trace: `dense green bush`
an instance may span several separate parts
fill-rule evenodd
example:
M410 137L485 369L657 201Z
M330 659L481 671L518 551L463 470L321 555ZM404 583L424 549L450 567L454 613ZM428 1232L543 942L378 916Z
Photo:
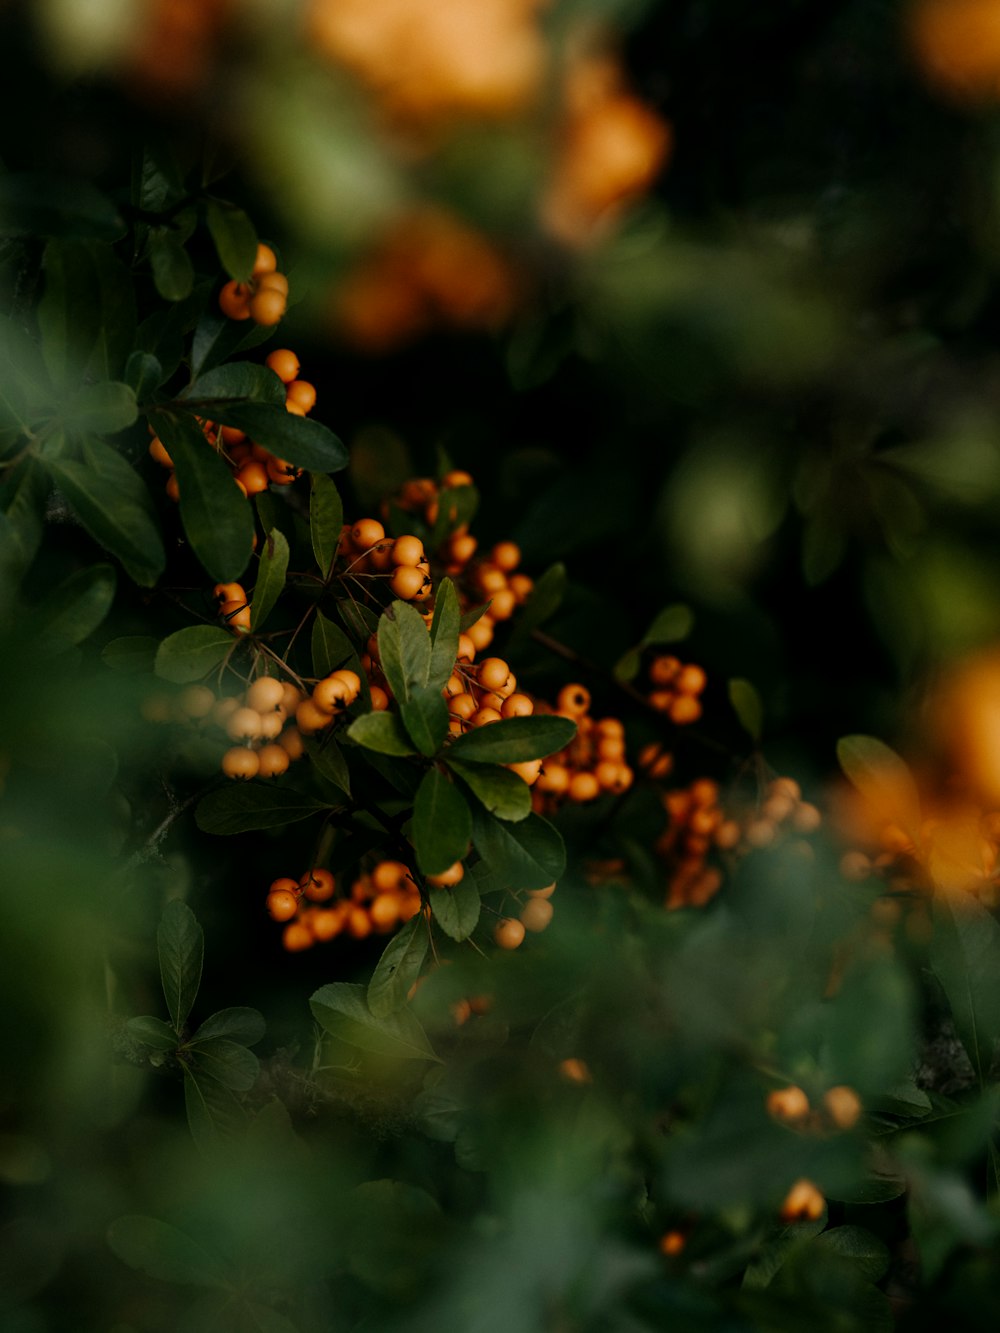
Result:
M991 1327L999 1293L996 1045L1000 1032L995 660L950 679L956 662L997 638L996 288L999 161L990 81L941 63L940 5L775 3L737 15L716 0L499 6L476 51L513 42L525 69L466 81L439 36L392 80L345 56L328 5L67 6L0 7L0 54L8 101L0 145L0 868L5 891L1 1307L9 1330L167 1330L846 1330ZM219 291L255 280L262 239L290 281L281 325L225 317ZM592 113L632 148L585 189L572 169ZM226 726L260 678L302 690L275 719ZM455 693L531 697L522 715L464 725ZM318 401L296 413L266 357L293 347ZM428 581L390 583L404 533L421 539ZM494 685L466 661L466 630L517 677ZM289 743L266 778L255 728L273 723ZM291 713L338 670L324 718ZM396 61L408 48L387 19L371 48ZM249 498L232 480L250 463L265 472ZM232 781L220 769L231 746L251 777ZM386 532L341 535L367 516Z

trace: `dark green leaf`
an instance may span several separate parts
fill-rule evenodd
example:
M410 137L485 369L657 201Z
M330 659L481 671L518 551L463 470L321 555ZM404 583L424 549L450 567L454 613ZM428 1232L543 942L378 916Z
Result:
M409 990L418 977L428 950L429 934L426 919L419 913L408 921L386 947L367 987L367 1003L370 1011L377 1018L387 1017L406 1004Z
M237 354L246 352L272 337L275 331L274 327L257 325L252 320L234 321L223 315L213 300L199 315L192 342L190 361L191 372L196 376L201 375L228 360Z
M438 752L448 732L449 719L447 706L438 687L415 687L406 701L401 704L400 715L410 737L421 753L430 758Z
M550 566L535 582L528 599L518 615L507 651L514 653L528 641L532 631L554 615L563 601L567 585L567 573L565 565L560 561Z
M314 620L312 632L312 653L313 671L317 677L323 677L335 670L350 666L356 655L354 645L341 628L318 611Z
M643 636L642 646L667 644L687 638L693 628L694 618L690 609L686 604L679 603L666 606L656 615Z
M196 822L201 831L222 835L231 835L280 826L307 818L330 807L321 801L290 788L264 784L241 784L218 788L204 797L196 808Z
M515 822L525 818L531 811L531 790L527 783L515 773L493 764L480 764L464 762L456 758L449 752L444 757L447 764L464 782L490 813L501 819Z
M244 1092L251 1090L259 1075L260 1069L258 1059L246 1046L224 1037L198 1038L190 1042L193 1066L197 1073L214 1079L232 1090Z
M767 1288L793 1250L820 1232L825 1225L825 1217L814 1219L798 1221L776 1229L745 1269L741 1286L748 1291L759 1291Z
M343 506L335 484L327 476L312 474L311 482L309 518L312 547L321 575L325 578L329 572L336 554L343 524Z
M186 683L198 680L221 663L233 649L235 641L233 635L226 631L212 626L200 625L187 627L170 635L160 643L155 656L155 671L161 678L177 683Z
M461 612L455 587L450 578L442 577L435 595L434 612L430 630L432 649L427 685L441 690L453 672L457 654L459 637L461 630Z
M353 721L348 730L348 736L360 745L383 754L398 756L408 756L416 753L400 720L397 716L386 711L364 714Z
M132 579L142 586L152 586L165 568L166 557L155 514L147 488L137 473L115 449L100 440L88 439L83 444L84 461L49 460L46 465L56 485L62 490L73 509L95 541L120 560Z
M0 177L0 235L12 235L91 238L113 241L125 235L126 225L118 209L109 197L84 179L50 176L34 172L11 172Z
M203 932L194 915L183 901L174 898L164 909L157 931L157 944L161 982L172 1024L177 1034L181 1033L197 995L201 979L204 947Z
M228 466L206 439L194 422L172 418L163 413L155 413L154 425L175 465L180 498L179 509L186 536L195 554L210 576L220 582L238 579L246 568L251 554L254 529L252 510L237 485Z
M381 664L395 696L400 703L406 701L414 690L427 686L431 659L431 643L428 629L419 612L410 604L397 600L380 616L378 632L379 653Z
M154 1218L138 1215L127 1215L112 1221L107 1234L108 1244L117 1257L131 1267L161 1281L186 1285L216 1287L228 1285L227 1271L221 1261L184 1233Z
M867 801L870 815L887 822L895 822L913 837L918 836L920 821L920 799L912 773L902 759L884 743L871 736L854 735L843 737L837 744L837 756L844 773Z
M559 879L565 869L565 850L561 835L550 823L533 813L517 823L501 822L478 807L473 812L473 842L502 887L513 890L542 888Z
M285 407L266 403L251 403L241 404L213 403L212 418L243 430L255 441L275 455L297 467L323 473L339 471L347 465L348 450L336 435L320 422L288 412Z
M478 507L479 497L476 487L469 485L442 489L438 495L438 517L433 527L430 542L430 548L436 550L456 528L470 523Z
M867 1280L878 1283L885 1274L889 1264L889 1253L885 1244L868 1229L852 1225L844 1225L827 1230L814 1241L815 1245L831 1250L843 1258L848 1259Z
M467 855L471 833L471 816L468 804L456 786L435 767L431 767L425 775L416 794L411 832L419 868L425 874L435 875L443 872Z
M146 674L153 670L156 653L159 647L159 642L151 636L124 636L110 641L102 650L101 657L105 664L113 669L127 673Z
M42 541L45 504L51 490L50 480L42 464L28 456L17 466L0 473L0 503L7 525L5 531L5 559L12 574L17 570L25 570L34 558Z
M755 743L760 743L763 721L763 708L759 693L749 681L741 678L734 678L729 681L728 690L729 700L741 724Z
M165 301L176 302L184 301L191 293L194 283L194 267L181 237L170 228L156 227L149 232L149 254L153 278L158 293Z
M217 1080L186 1066L184 1072L185 1104L189 1127L196 1146L203 1154L210 1155L241 1137L246 1128L247 1115L233 1091Z
M378 624L378 616L369 608L364 606L360 603L349 599L338 600L337 606L340 616L349 632L354 634L361 641L366 641L370 635L377 632Z
M993 1044L1000 1034L1000 928L993 915L970 895L951 901L946 890L936 893L933 908L934 931L930 949L930 964L946 994L959 1035L981 1082L987 1077L992 1061Z
M613 671L616 681L627 683L635 679L640 670L642 658L642 650L638 647L631 647L618 660L615 665Z
M828 1056L831 1082L848 1084L865 1097L872 1091L880 1090L904 1077L911 1068L915 1053L914 1000L910 980L903 967L888 958L864 964L860 960L848 968L826 1014L828 1026ZM872 1021L872 1014L878 1014L878 1023Z
M327 1032L348 1044L379 1055L403 1059L437 1059L422 1027L410 1010L405 1008L391 1015L376 1018L367 1004L365 986L346 983L332 983L318 989L310 999L310 1007L315 1019Z
M251 625L255 633L261 630L284 588L289 558L289 544L279 529L273 527L266 537L261 554L251 605Z
M108 565L100 564L79 570L54 588L33 609L33 618L38 627L33 636L33 648L40 656L62 652L86 639L102 622L110 610L114 597L116 582L115 569Z
M258 1010L248 1007L237 1006L219 1010L204 1021L193 1036L192 1042L224 1037L245 1046L255 1045L264 1036L266 1029L265 1020Z
M256 257L258 241L256 231L250 219L242 209L211 198L207 203L206 216L207 224L222 266L231 278L244 283L250 281Z
M320 734L306 739L306 750L317 770L323 777L346 795L350 797L350 773L347 763L339 746L332 736Z
M519 763L547 756L565 748L576 734L576 724L571 720L557 715L541 715L506 719L474 728L456 738L449 748L449 756L477 763Z
M179 400L199 404L199 415L203 406L205 415L214 420L225 420L218 412L228 405L250 401L263 404L278 404L284 413L285 389L277 375L267 367L244 361L225 364L208 371L193 382L179 396Z
M43 264L45 287L36 312L45 362L54 383L58 386L74 386L80 382L93 349L102 339L102 311L100 285L91 250L85 241L51 241L46 248Z
M127 1020L126 1029L130 1036L140 1043L160 1051L175 1050L178 1044L178 1036L166 1022L153 1016L141 1016Z
M96 380L121 380L127 359L135 344L136 318L135 293L131 274L110 245L92 241L89 246L89 258L94 270L101 317L96 339L89 351L86 363L86 378Z
M124 380L132 389L139 404L146 404L163 381L163 369L158 359L150 353L142 351L135 351L129 357L124 370Z
M449 888L432 888L429 892L429 899L433 915L442 930L457 943L469 938L478 924L481 908L480 894L474 877L468 872L456 886Z

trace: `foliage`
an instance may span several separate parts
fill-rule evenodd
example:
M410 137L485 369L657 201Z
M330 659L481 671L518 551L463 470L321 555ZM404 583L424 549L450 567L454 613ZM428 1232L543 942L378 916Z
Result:
M0 8L0 48L14 117L0 135L0 872L10 900L0 989L8 1019L0 1174L9 1189L0 1308L17 1333L56 1328L69 1307L81 1328L232 1330L879 1329L985 1325L998 1297L999 788L994 526L995 78L943 36L940 0L883 6L667 4L417 5L407 38L388 5L359 5L351 47L347 4L148 6L142 17L46 2ZM465 15L472 45L491 54L476 74L442 14Z

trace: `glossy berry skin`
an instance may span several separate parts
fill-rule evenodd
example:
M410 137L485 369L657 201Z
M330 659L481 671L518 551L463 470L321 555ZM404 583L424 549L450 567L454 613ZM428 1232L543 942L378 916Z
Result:
M494 929L493 935L495 943L501 948L507 950L514 950L522 944L525 937L525 926L515 918L504 918L499 921Z

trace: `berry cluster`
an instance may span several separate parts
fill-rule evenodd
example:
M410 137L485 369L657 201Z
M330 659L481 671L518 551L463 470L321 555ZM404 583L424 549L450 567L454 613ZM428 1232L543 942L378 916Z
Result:
M526 896L527 901L522 905L518 915L501 917L494 926L493 939L500 949L515 950L523 943L527 932L542 933L553 920L554 908L551 899L557 885L553 883L539 890L527 891Z
M241 696L227 696L215 702L212 709L212 719L234 744L222 757L221 766L225 775L236 780L248 780L255 777L276 778L286 772L291 762L302 757L304 751L300 730L291 722L302 699L301 692L293 685L270 676L259 676Z
M426 601L432 592L429 561L425 555L423 543L416 535L405 534L395 538L387 536L383 525L377 518L365 517L343 528L338 547L338 556L346 562L340 576L358 579L377 577L386 580L393 596L401 600L421 602Z
M820 1107L813 1108L805 1091L796 1084L770 1091L766 1100L766 1109L772 1118L800 1131L816 1134L849 1130L856 1125L862 1114L862 1103L855 1090L847 1085L838 1085L828 1088L823 1094Z
M694 664L683 664L677 657L670 655L657 655L650 662L648 668L649 691L648 704L657 711L666 713L675 725L686 725L698 721L702 715L702 703L700 697L707 682L706 673L701 666Z
M717 893L723 882L722 868L708 859L713 855L727 859L730 865L751 851L771 846L789 834L806 835L815 832L822 820L817 807L801 799L801 789L792 777L778 777L766 785L763 802L750 804L733 814L725 812L720 802L719 784L708 778L698 778L686 788L667 790L661 797L669 822L655 844L656 853L667 862L669 886L665 905L670 909L704 905ZM644 748L639 757L649 773L656 773L666 756L656 746Z
M314 868L299 880L280 878L272 882L266 900L267 911L274 920L284 924L283 945L289 952L297 952L345 934L356 940L375 934L387 934L422 910L420 893L407 867L400 861L383 860L353 882L349 896L334 899L337 891L334 877L328 869Z
M572 719L577 724L577 733L566 748L546 758L532 798L536 813L547 814L554 812L564 799L574 803L586 803L605 793L622 794L630 788L634 779L633 769L625 762L625 739L623 723L615 717L595 719L590 716L591 695L582 684L569 683L560 690L553 708L546 704L537 704L537 712L552 712Z
M286 486L292 484L301 474L301 469L274 455L261 445L251 440L238 428L199 419L199 423L207 441L231 467L237 485L244 496L249 497L267 490L270 485ZM296 354L288 349L277 349L269 354L265 363L285 384L285 407L288 412L301 416L307 416L316 403L316 390L310 382L297 378L300 366ZM154 434L149 447L149 453L157 463L171 471L166 486L166 494L176 502L179 498L179 489L173 461L161 440Z
M259 243L250 281L244 284L232 279L224 285L219 294L218 301L219 309L227 318L238 321L252 319L256 324L269 327L277 324L286 312L289 287L287 277L277 270L277 258L272 248Z

